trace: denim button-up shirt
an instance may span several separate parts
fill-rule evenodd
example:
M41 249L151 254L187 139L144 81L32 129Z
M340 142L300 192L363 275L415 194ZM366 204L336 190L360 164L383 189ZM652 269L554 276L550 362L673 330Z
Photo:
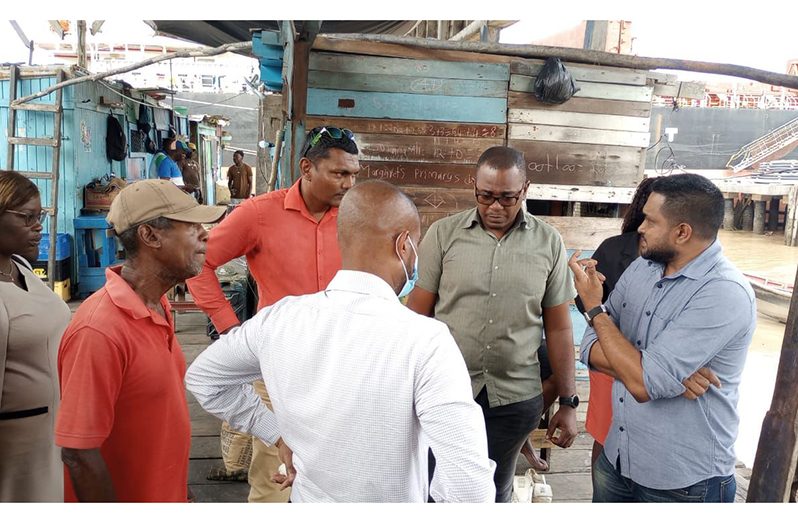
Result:
M612 319L627 339L641 352L644 382L650 401L639 404L619 379L613 385L613 421L604 447L607 458L615 465L619 460L622 475L643 486L656 489L683 488L712 477L732 475L736 460L733 446L737 436L739 420L737 410L738 388L747 352L756 324L755 296L748 281L722 254L721 246L717 240L675 275L663 276L664 266L641 258L636 259L623 274L605 304ZM721 381L721 389L713 386L697 400L689 400L681 396L685 390L682 381L703 367L709 367ZM598 339L594 329L587 328L581 346L581 359L587 365L592 344Z

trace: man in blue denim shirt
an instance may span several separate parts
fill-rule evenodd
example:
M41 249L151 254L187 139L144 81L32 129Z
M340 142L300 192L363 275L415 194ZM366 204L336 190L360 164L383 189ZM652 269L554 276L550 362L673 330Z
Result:
M756 325L755 296L745 277L724 257L716 235L723 219L723 197L712 182L692 173L657 179L644 209L645 220L638 230L641 236L641 256L625 271L605 304L601 305L603 277L595 270L595 261L572 258L569 263L591 327L586 330L580 349L583 362L616 378L613 388L613 419L602 456L596 461L593 472L594 502L649 501L733 502L736 489L734 444L740 420L737 413L738 388L748 348Z

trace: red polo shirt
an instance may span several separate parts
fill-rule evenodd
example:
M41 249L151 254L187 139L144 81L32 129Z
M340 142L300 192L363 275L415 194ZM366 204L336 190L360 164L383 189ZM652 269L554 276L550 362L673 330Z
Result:
M259 309L273 304L286 296L309 294L325 289L342 265L337 239L337 207L330 208L317 223L306 207L300 191L299 180L292 187L247 199L210 231L205 263L201 274L186 282L195 301L212 320L217 330L221 332L240 323L232 307L225 298L215 273L217 267L241 256L245 256L251 273L258 285Z
M167 318L149 309L119 274L121 266L106 270L107 284L87 299L78 309L62 338L57 359L62 396L55 427L55 444L61 447L80 449L99 448L106 463L119 501L185 502L187 498L187 481L191 428L183 381L186 367L183 353L175 335L168 300L162 296L161 303ZM65 479L65 501L77 501L67 472Z

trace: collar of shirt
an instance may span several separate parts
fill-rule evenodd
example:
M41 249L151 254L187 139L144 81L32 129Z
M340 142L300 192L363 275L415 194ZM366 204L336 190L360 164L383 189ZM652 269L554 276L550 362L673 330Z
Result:
M369 295L394 302L398 302L398 298L395 292L385 280L373 274L361 271L345 270L343 269L338 271L333 279L327 287L326 291L339 291L350 292Z
M284 209L298 211L305 217L315 222L317 222L310 213L304 200L301 193L301 178L291 186L286 194L284 201ZM331 219L337 219L338 207L330 207L318 223Z
M697 280L705 276L718 262L722 254L722 248L717 238L713 243L702 252L679 271L671 275L663 277L663 279L676 279L682 276L686 277L692 280ZM664 271L664 266L656 263L658 270ZM655 264L649 261L650 266Z
M462 228L465 229L470 229L476 224L477 224L484 229L476 207L469 212L464 221ZM530 229L529 218L524 210L520 210L513 224L510 228L511 230L522 224L524 229Z
M119 308L135 319L139 319L151 317L155 323L169 327L170 323L165 318L148 308L140 297L121 276L122 265L106 268L106 283L105 287L112 302ZM170 310L168 300L163 295L160 302L165 314L170 315Z

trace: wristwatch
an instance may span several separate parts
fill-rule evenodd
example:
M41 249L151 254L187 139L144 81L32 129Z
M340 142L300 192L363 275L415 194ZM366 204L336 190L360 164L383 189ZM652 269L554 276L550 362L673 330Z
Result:
M602 304L587 311L583 314L589 326L592 327L593 325L593 319L599 314L604 313L608 314L608 309Z
M579 403L579 398L576 394L569 397L559 397L559 405L564 406L572 407L574 409L578 407Z

